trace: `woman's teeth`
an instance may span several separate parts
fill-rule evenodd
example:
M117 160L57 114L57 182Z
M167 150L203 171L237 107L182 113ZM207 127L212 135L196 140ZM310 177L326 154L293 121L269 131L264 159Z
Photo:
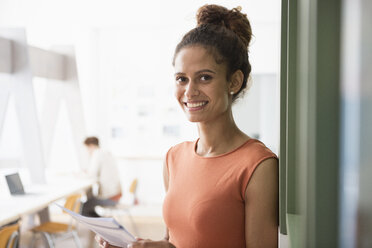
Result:
M186 103L186 106L189 108L194 108L206 105L208 103L206 102L199 102L195 103Z

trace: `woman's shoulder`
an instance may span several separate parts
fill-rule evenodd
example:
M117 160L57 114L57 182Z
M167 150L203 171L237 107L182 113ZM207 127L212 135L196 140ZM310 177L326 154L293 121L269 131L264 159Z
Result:
M261 141L260 140L251 138L251 139L247 141L245 145L242 148L239 155L242 156L248 156L251 158L255 158L259 159L272 157L273 158L277 158L277 155L273 152Z
M195 141L185 141L170 147L166 155L166 160L167 164L171 164L175 162L174 161L184 160L188 158L192 155L194 144L195 146Z
M170 153L176 152L182 150L193 148L195 144L195 141L184 141L182 142L177 144L172 146L172 147L169 148L168 153L169 153L172 152Z

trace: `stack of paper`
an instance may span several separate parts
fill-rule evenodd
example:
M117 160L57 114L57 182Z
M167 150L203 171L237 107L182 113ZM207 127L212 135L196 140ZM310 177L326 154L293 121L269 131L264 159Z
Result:
M66 213L70 214L74 219L80 223L100 236L107 241L112 245L122 247L127 247L127 245L135 241L136 241L135 237L131 234L121 225L113 218L91 217L86 217L69 210L57 204L56 205L63 209Z

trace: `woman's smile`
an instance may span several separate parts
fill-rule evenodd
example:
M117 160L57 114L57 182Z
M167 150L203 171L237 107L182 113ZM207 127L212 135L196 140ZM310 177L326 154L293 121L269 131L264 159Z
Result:
M208 103L208 101L186 101L188 102L184 102L185 107L187 111L198 111L204 109L204 108Z

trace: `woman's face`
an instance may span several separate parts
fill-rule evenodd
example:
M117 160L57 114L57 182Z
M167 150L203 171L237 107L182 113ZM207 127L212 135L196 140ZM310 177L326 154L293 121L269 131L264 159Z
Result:
M203 122L212 121L228 112L231 107L231 97L229 94L229 84L226 79L226 74L227 72L225 63L217 64L214 57L204 48L200 46L195 46L191 47L187 47L180 50L175 59L175 78L176 86L175 95L181 107L184 111L190 122Z

